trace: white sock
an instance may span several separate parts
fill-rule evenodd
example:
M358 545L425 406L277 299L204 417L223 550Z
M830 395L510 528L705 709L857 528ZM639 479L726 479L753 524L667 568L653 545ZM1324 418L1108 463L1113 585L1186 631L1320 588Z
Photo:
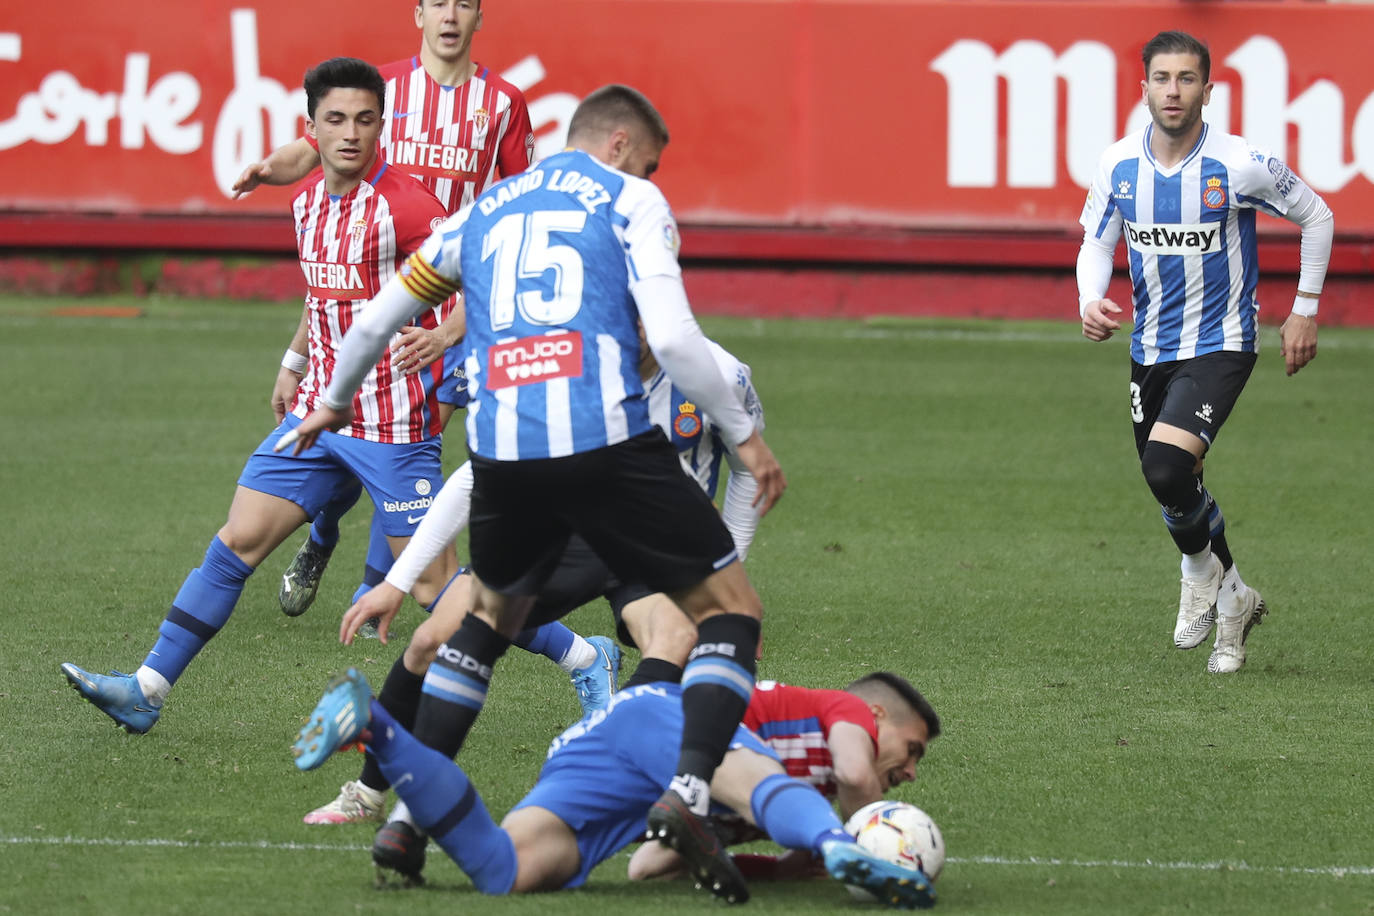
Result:
M146 699L154 706L161 706L171 689L172 685L162 674L143 664L135 673L135 677Z
M1195 554L1182 554L1181 569L1182 577L1190 579L1205 579L1209 571L1212 554L1210 544L1202 551Z
M1220 615L1230 617L1238 616L1243 613L1244 607L1240 599L1246 587L1239 574L1237 565L1233 565L1223 576L1221 588L1217 600L1217 610Z
M408 807L404 801L398 799L388 818L388 822L393 822L398 821L403 822L418 830L418 828L412 816Z
M709 813L710 805L710 792L709 785L699 777L693 775L685 776L679 775L674 777L670 785L670 789L678 794L692 811L700 817L704 817Z
M561 669L570 674L579 669L588 666L597 660L597 651L582 635L574 634L574 641L572 645L557 663Z
M376 805L380 804L383 799L386 791L369 786L360 779L354 782L356 790L365 797L370 804Z

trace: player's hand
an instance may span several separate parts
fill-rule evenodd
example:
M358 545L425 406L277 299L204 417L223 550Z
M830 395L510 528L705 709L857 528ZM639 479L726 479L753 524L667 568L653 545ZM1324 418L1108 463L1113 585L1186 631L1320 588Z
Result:
M1121 325L1112 316L1122 314L1122 309L1109 299L1102 299L1088 303L1084 312L1082 321L1083 335L1090 340L1097 342L1108 340Z
M235 200L250 192L265 182L272 174L271 166L265 161L260 161L249 165L231 185L230 190L233 192L231 198Z
M398 368L405 375L413 375L442 357L448 345L442 334L437 330L431 330L414 326L407 326L400 329L401 338L392 346L392 365Z
M352 421L352 409L336 410L326 406L322 406L310 414L296 427L281 436L273 448L273 452L280 452L294 444L293 455L297 456L313 446L323 430L338 430Z
M1315 358L1317 347L1317 323L1315 318L1291 313L1280 327L1280 351L1285 361L1286 374L1291 377Z
M389 624L399 611L403 602L405 594L387 582L383 581L362 595L357 602L346 611L342 619L339 634L341 642L346 645L351 645L358 629L368 620L375 617L379 620L377 628L379 641L384 644L388 643Z
M757 482L758 489L752 505L757 508L760 517L764 516L781 497L787 486L786 478L779 464L757 428L750 436L736 448L736 452Z
M281 367L278 374L271 396L271 405L278 425L282 422L293 401L302 376L285 367Z

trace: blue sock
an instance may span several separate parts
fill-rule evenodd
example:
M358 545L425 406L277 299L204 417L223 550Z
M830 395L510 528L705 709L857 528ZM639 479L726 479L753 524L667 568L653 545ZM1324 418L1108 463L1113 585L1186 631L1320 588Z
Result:
M820 842L830 838L853 840L842 830L842 825L829 802L811 786L783 774L775 774L764 779L755 789L751 796L751 807L755 821L777 844L790 848L819 851Z
M471 879L479 891L489 894L508 894L515 882L517 863L513 842L505 831L498 827L462 768L438 751L428 747L400 726L374 698L371 704L372 741L367 744L398 796L407 804L418 827L431 836Z
M355 591L353 601L355 602L370 589L384 580L394 562L394 558L387 538L380 526L380 513L374 512L369 534L369 542L362 585Z
M216 536L207 549L202 565L192 571L184 582L159 629L159 638L143 663L174 684L191 661L228 620L247 580L254 570L241 560Z
M310 537L318 545L328 548L335 546L340 538L339 521L352 507L358 500L362 491L361 484L355 483L351 488L338 494L322 509L318 512L310 527Z
M559 664L574 644L576 634L560 622L556 621L538 627L521 631L512 641L516 645L532 653L542 655Z

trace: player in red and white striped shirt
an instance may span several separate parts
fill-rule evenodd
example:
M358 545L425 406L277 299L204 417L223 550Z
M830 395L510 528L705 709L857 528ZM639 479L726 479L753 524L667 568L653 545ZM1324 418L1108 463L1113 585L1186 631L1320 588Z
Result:
M329 383L340 344L355 315L397 271L406 254L416 249L432 230L431 223L443 217L442 207L428 190L375 154L368 172L346 193L339 195L328 170L306 184L292 202L300 262L308 286L305 302L310 356L308 366L298 388L291 415L302 418L318 407L318 399ZM442 379L442 366L434 365L429 373L405 375L387 359L372 367L353 403L354 418L343 434L375 442L422 442L442 431L434 389ZM452 301L423 313L419 325L434 329L452 308Z
M188 575L159 629L159 637L135 675L96 675L67 662L60 667L72 686L130 733L145 733L157 722L166 696L192 660L229 619L249 575L288 536L316 514L341 489L361 477L377 504L386 531L398 553L424 514L443 477L432 394L439 372L419 381L399 377L385 359L370 373L375 382L353 404L358 420L342 433L323 438L298 457L274 452L272 446L301 420L288 415L246 462L225 523L207 548L202 565ZM355 311L388 279L443 215L442 207L420 183L389 168L378 152L384 85L377 69L357 59L337 58L323 63L305 76L310 130L318 139L324 166L320 176L300 193L295 203L301 261L309 287L307 306L311 318L312 392L327 385L334 365L334 343L353 321ZM433 603L457 567L451 552L427 568L411 593L419 602ZM422 318L431 327L442 317L437 309ZM302 391L302 412L315 395Z
M534 140L525 99L518 89L472 59L472 38L482 25L481 0L417 0L412 16L423 37L418 55L381 67L386 84L385 127L381 139L383 154L393 166L414 176L434 192L449 215L457 211L498 178L526 170L533 155ZM450 379L440 391L440 416L445 423L454 408L467 403L460 359L449 353L462 335L461 310L437 328L406 327L394 343L394 364L406 373L423 371L443 356ZM322 512L284 577L281 595L282 610L293 617L309 608L338 535L337 522L357 497L356 492ZM236 198L262 184L287 185L302 179L320 162L316 147L307 136L280 147L265 160L248 166L232 187ZM279 420L294 398L306 352L306 320L304 316L277 376L271 399ZM363 583L354 598L382 580L388 570L390 553L374 526ZM579 638L569 659L570 671L587 661L588 645Z
M788 775L813 785L824 797L836 799L842 821L870 802L880 800L888 789L913 780L928 743L941 733L940 721L932 706L905 678L886 672L875 672L851 683L843 690L802 688L764 680L756 684L742 722L778 755ZM736 856L736 862L749 877L782 878L808 873L815 864L809 853L792 851L777 858L769 856ZM661 877L680 870L680 859L675 852L656 842L648 842L630 859L629 874L633 880ZM717 832L726 846L766 837L736 815L714 817ZM627 689L644 679L638 671L621 689Z

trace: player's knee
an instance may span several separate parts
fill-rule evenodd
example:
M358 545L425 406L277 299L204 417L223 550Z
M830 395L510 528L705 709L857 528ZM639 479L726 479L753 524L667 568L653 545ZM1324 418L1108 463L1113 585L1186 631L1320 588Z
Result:
M405 652L405 665L412 673L427 669L435 657L439 647L453 632L443 633L441 627L431 625L435 622L432 617L415 630Z
M1203 500L1201 486L1193 470L1198 460L1192 453L1169 443L1150 441L1143 450L1141 460L1142 473L1151 491L1162 506L1184 510L1193 508Z

